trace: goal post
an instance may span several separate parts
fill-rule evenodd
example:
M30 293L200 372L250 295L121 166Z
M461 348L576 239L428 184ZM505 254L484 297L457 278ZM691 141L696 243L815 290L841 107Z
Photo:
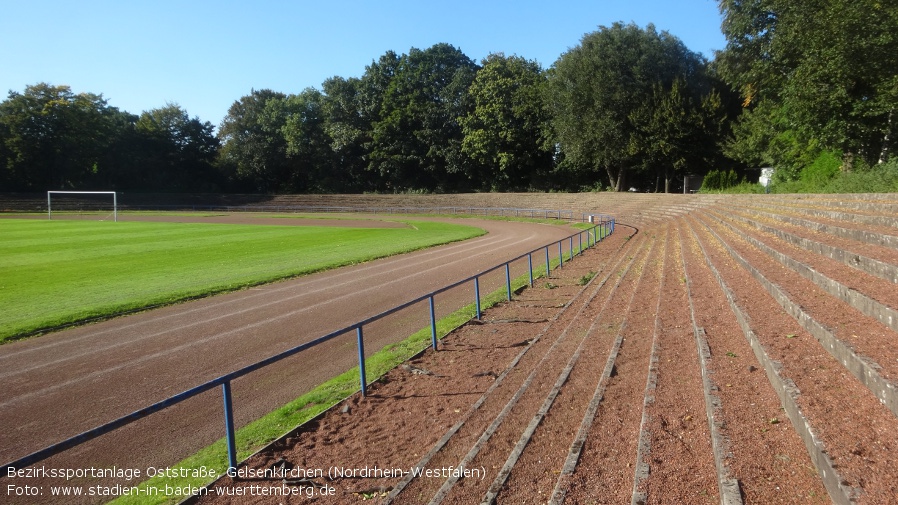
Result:
M52 219L52 194L75 194L112 195L113 207L113 213L114 221L117 221L117 192L113 191L47 191L48 219Z

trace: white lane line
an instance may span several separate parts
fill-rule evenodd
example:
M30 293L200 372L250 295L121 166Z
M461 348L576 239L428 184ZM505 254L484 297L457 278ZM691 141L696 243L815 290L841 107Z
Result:
M251 323L220 333L212 335L160 351L129 360L112 367L100 370L43 388L25 393L0 403L0 408L15 404L32 397L60 389L72 384L89 380L160 357L182 352L186 349L271 323L285 319L333 302L333 301L352 297L362 293L381 290L386 286L403 282L412 277L432 271L442 269L451 264L469 261L469 257L438 265L422 271L396 278L386 283L370 287L297 309L266 320ZM161 331L150 336L155 336L206 323L208 321L201 321ZM260 308L254 307L241 312L246 312ZM274 305L281 301L276 301L264 305ZM34 368L44 368L48 364L43 364ZM216 317L216 319L230 316L229 315ZM58 361L63 361L69 358L65 358ZM88 353L93 354L95 350Z
M121 326L117 325L109 328L60 341L54 341L19 350L0 356L0 364L4 360L24 354L43 351L47 348L78 343L85 339L95 338L111 333L120 334L130 329L146 325L156 326L162 321L175 318L190 316L198 312L212 311L236 303L245 303L255 298L290 290L296 290L297 286L292 283L271 289L264 289L245 296L209 303L176 313L160 315ZM401 262L402 266L396 269L410 269L430 261L440 261L446 256L451 257L459 253L458 249L477 251L487 247L509 247L525 242L537 235L532 231L526 238L519 238L510 245L505 244L515 236L504 236L495 241L479 240L464 242L416 254L413 260L397 257L389 258L371 267L378 269L389 267L391 263ZM366 269L347 270L343 269L325 277L309 278L309 284L305 287L312 287L301 294L279 299L285 303L291 302L298 298L320 292L326 289L356 284L376 276L386 275L393 270L383 272ZM121 345L138 341L148 336L157 336L158 334L134 335L129 340L119 341L107 347L92 347L90 352L117 347ZM265 303L248 309L232 312L238 314L272 305ZM215 321L221 317L200 320L196 324ZM76 353L70 357L81 356L87 353ZM314 288L315 283L323 287ZM344 281L336 280L349 277ZM440 255L435 258L428 258L435 255ZM0 374L1 378L9 374Z

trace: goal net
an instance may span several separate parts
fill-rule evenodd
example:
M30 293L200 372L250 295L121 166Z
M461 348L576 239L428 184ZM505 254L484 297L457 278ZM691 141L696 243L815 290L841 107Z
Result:
M117 193L113 191L47 191L48 219L53 219L54 213L64 216L102 220L112 219L117 222Z

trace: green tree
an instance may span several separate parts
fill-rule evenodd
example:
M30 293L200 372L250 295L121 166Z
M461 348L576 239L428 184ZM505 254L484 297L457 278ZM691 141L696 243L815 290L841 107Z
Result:
M651 99L632 112L629 118L637 132L630 136L629 153L633 158L640 161L642 171L647 175L655 174L655 192L659 191L660 181L664 181L664 192L670 192L673 177L688 170L710 166L718 156L719 150L718 143L721 139L723 130L722 125L726 121L725 113L719 93L713 91L703 95L704 87L695 85L691 88L682 78L676 78L668 89L659 83L655 85Z
M340 192L359 192L378 189L370 172L366 171L367 161L367 147L371 141L372 127L372 114L365 108L363 79L334 77L326 80L322 85L324 96L322 107L325 134L328 136L334 159L335 168L340 174Z
M109 106L103 96L90 93L75 94L68 86L54 86L44 83L25 87L24 93L10 92L7 99L0 104L0 132L4 147L0 151L4 156L5 179L11 184L10 189L29 191L41 191L49 189L83 189L95 184L99 174L107 167L99 166L115 136L119 110Z
M385 90L379 107L377 120L373 123L372 138L369 149L369 168L380 176L390 191L425 190L448 191L465 187L468 183L469 160L461 151L462 133L458 118L464 115L467 90L475 75L477 65L456 48L448 44L437 44L425 50L412 48L408 54L401 56ZM383 72L377 72L377 76L385 76ZM375 85L384 83L371 80Z
M289 184L284 183L291 180L292 167L287 155L287 142L282 132L288 117L287 98L285 94L266 89L253 91L233 103L219 130L219 137L222 144L221 155L222 163L233 167L235 177L250 184L253 190L263 192L271 192L289 190Z
M884 158L891 127L889 119L898 104L898 3L873 0L852 1L836 0L787 3L780 0L782 14L777 44L798 53L792 58L794 69L783 87L782 99L791 119L804 127L824 148L841 150L849 156L859 155L870 164Z
M366 67L365 71L358 85L359 89L357 96L359 116L370 125L381 119L385 97L393 79L396 75L405 56L401 56L391 50Z
M886 161L894 134L894 114L898 101L898 9L895 1L863 0L850 2L846 0L719 0L727 46L717 59L722 73L729 83L741 92L747 109L759 108L761 115L746 114L736 132L743 157L763 157L783 150L762 145L756 141L766 136L797 144L788 152L803 151L812 161L821 151L837 150L845 153L843 168L850 169L852 159L858 156L869 163ZM778 169L789 165L789 157L773 160ZM775 128L773 133L759 132L758 128ZM752 145L755 153L748 153L745 148Z
M625 174L630 170L645 170L666 157L673 156L678 159L664 161L665 166L677 169L688 156L674 148L684 145L677 137L683 134L678 128L692 122L687 108L694 108L702 100L685 101L685 96L698 96L709 91L705 73L706 63L702 57L688 50L680 40L665 32L657 32L651 24L644 30L632 24L616 23L584 36L578 46L563 54L555 64L550 74L547 99L553 114L552 129L567 163L576 172L587 172L596 177L603 171L607 174L611 187L619 191L624 187ZM647 104L662 105L667 103L666 119L646 109ZM658 140L667 141L667 147L660 147ZM682 82L679 88L674 89L674 82ZM664 135L673 135L665 140L660 138Z
M286 100L287 118L282 130L287 143L286 153L292 163L288 181L282 181L282 187L289 187L290 191L303 192L337 192L344 188L343 174L334 162L335 158L331 146L331 140L327 134L324 125L325 121L323 109L324 97L319 90L308 88L297 95L290 95Z
M19 179L18 174L13 170L14 162L14 154L11 148L13 132L11 131L10 126L0 119L0 191L9 191L16 190L25 185Z
M483 167L483 171L475 177L480 185L479 189L502 191L532 189L546 179L552 166L552 151L546 148L544 134L548 121L548 115L542 100L542 90L546 80L544 72L537 62L517 56L506 57L502 54L491 54L482 61L482 65L468 91L468 99L472 108L460 120L463 134L462 151Z
M726 155L751 167L776 167L775 180L780 181L796 180L801 170L815 159L821 151L819 142L794 125L790 124L787 113L782 105L778 105L772 100L762 100L753 107L743 109L741 115L734 123L731 137L724 143L723 150Z
M725 50L717 54L715 62L726 80L743 94L745 108L764 99L777 97L784 79L784 74L775 67L783 63L773 57L772 41L777 30L778 17L772 0L717 0L723 19L721 28L728 42Z
M134 162L139 166L139 173L133 174L133 179L121 182L134 189L177 191L211 191L220 189L217 183L217 173L214 165L220 144L211 123L202 121L197 117L191 118L186 110L176 104L169 103L162 107L143 112L134 125L140 145L140 158Z

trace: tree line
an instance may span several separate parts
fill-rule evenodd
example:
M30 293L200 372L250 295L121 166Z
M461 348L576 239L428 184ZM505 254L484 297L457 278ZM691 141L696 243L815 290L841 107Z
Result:
M815 177L816 167L831 165L834 170L843 172L862 171L888 162L894 141L898 100L898 2L894 0L719 0L723 19L722 29L727 41L726 49L718 54L715 63L720 75L742 97L742 110L722 148L727 157L750 165L775 167L775 178L783 182Z
M90 190L151 191L218 191L224 181L217 164L220 143L211 124L189 116L183 108L173 104L134 115L110 106L101 95L90 93L75 93L68 87L41 83L27 87L23 93L11 92L0 108L0 191Z
M254 90L234 102L217 130L174 103L136 115L109 106L101 94L73 93L68 87L40 83L10 94L0 105L0 187L4 191L42 191L48 189L109 189L136 191L218 191L308 193L627 190L679 191L683 175L722 171L745 175L749 167L774 166L782 179L795 179L820 156L835 154L846 169L877 163L888 158L898 92L895 1L719 0L728 46L711 61L689 50L677 37L649 26L617 23L587 34L548 69L519 55L490 54L478 64L453 45L443 43L401 54L389 50L366 67L360 78L334 77L294 95L268 89Z

